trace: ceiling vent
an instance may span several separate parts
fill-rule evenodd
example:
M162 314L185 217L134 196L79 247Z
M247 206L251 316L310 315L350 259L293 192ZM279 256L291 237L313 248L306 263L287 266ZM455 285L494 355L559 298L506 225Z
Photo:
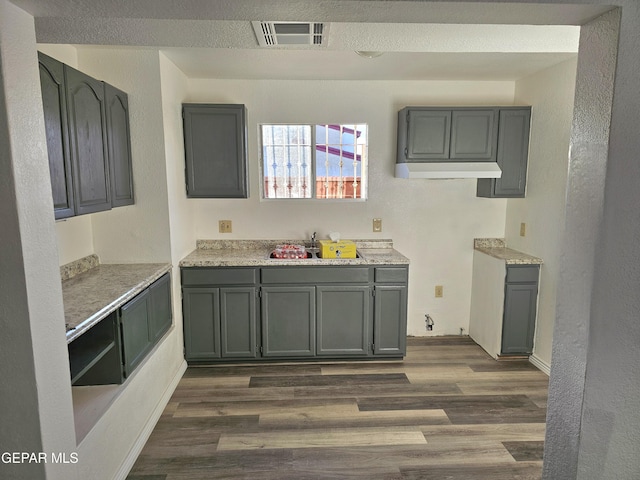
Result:
M326 46L329 24L325 23L311 22L273 22L251 21L259 46L266 47L278 46L282 47L308 45Z

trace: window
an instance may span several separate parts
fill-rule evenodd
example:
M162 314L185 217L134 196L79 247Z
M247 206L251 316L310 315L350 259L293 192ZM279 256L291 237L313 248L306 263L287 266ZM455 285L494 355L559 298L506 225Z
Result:
M366 199L367 143L367 126L363 124L351 124L345 125L328 124L324 125L261 125L260 137L262 157L263 199L297 199L306 198L329 199Z

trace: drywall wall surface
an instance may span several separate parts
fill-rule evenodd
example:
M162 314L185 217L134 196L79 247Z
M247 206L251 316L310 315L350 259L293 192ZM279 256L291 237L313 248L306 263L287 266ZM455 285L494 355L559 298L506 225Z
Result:
M99 80L103 80L124 91L128 94L135 204L97 213L92 215L93 240L95 252L103 263L130 263L170 261L170 243L167 186L167 174L165 161L164 136L160 82L159 53L153 50L119 49L78 47L79 69Z
M510 247L541 258L545 261L541 268L534 353L538 360L550 366L554 324L556 315L556 294L560 269L560 253L564 228L566 188L569 153L569 140L573 115L573 101L575 93L576 58L516 81L516 104L532 105L532 113L526 198L508 200L505 231L506 242ZM520 223L526 223L525 236L520 236Z
M394 178L398 111L407 105L509 105L513 103L514 82L450 82L294 81L219 80L191 79L188 100L195 103L238 103L246 105L248 114L248 150L250 194L249 199L191 199L197 238L262 239L307 239L315 230L320 238L327 238L329 231L339 231L343 238L392 238L396 248L410 259L408 330L409 335L426 335L425 314L429 313L435 321L433 335L459 334L461 327L468 331L474 237L503 237L507 200L476 198L476 181L472 179L440 180ZM367 123L369 136L368 201L278 200L260 200L260 154L258 146L258 125L265 123ZM217 222L221 219L233 220L232 234L219 234ZM382 233L372 233L372 218L382 218ZM434 285L444 285L444 295L441 299L434 296Z
M609 129L618 33L619 11L612 11L582 27L576 79L576 88L570 145L570 152L567 188L565 233L562 240L551 370L545 448L544 479L578 479L580 439L585 426L582 422L583 397L586 393L585 377L591 354L590 333L596 319L592 305L594 289L594 260L606 252L598 244L603 219L602 210L609 143ZM589 476L583 478L625 478Z
M638 186L640 171L638 156L640 149L640 99L638 95L638 73L640 69L640 3L627 0L620 12L614 12L596 22L590 33L590 41L600 41L602 58L598 61L600 78L609 81L611 68L616 67L604 197L603 221L599 225L600 240L597 246L593 286L579 460L578 465L578 479L609 479L638 478L640 474L640 459L637 454L640 449L640 386L638 366L640 362L640 324L638 320L640 301L638 290L640 283L640 190ZM617 59L614 54L618 13L621 13ZM594 98L604 104L605 98Z
M173 281L174 315L173 319L176 333L173 337L176 349L182 358L183 340L183 324L181 279L179 261L195 249L195 235L194 214L186 197L184 165L184 141L182 131L182 102L186 98L188 89L188 79L173 63L160 53L160 67L166 166L167 172L167 184L171 245L171 261L173 265Z
M75 440L61 289L57 256L45 132L37 62L34 25L32 17L5 0L0 0L0 222L0 328L0 376L3 385L0 389L0 406L2 413L0 424L1 452L32 452L50 457L52 452L72 453L75 448ZM67 478L64 466L50 463L6 463L3 458L0 467L0 477L29 480Z

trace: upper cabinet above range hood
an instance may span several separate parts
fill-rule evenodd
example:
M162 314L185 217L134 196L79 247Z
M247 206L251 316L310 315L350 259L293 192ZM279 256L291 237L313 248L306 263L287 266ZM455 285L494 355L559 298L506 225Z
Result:
M401 178L435 178L439 179L462 178L499 178L503 175L497 161L499 107L406 107L398 112L398 138L395 176Z
M411 163L397 163L395 170L395 177L402 178L422 178L443 179L466 178L499 178L503 175L501 170L496 162L460 162L438 163L413 162Z

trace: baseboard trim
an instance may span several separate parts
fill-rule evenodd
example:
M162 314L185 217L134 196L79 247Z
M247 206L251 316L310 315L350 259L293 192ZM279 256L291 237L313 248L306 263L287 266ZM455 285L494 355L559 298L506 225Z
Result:
M183 375L187 368L187 362L183 361L171 382L168 386L144 428L141 432L128 454L114 478L120 480L125 480L132 468L150 436L164 410Z
M531 363L548 376L550 375L550 365L545 362L538 357L534 354L532 354L529 358L530 363Z

